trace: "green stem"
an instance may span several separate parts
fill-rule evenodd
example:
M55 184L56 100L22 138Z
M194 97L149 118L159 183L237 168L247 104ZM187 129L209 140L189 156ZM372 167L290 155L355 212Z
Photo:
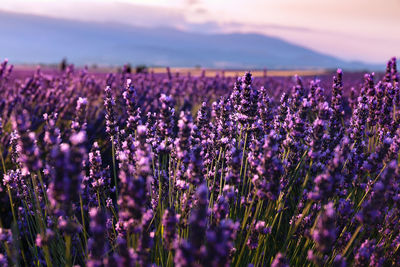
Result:
M118 192L117 175L116 165L115 154L115 150L114 137L111 137L112 147L112 156L113 172L115 188L116 200L118 200Z
M71 250L71 236L67 234L66 236L65 234L65 246L66 264L67 267L72 267Z
M79 194L80 202L81 215L82 223L83 234L85 243L85 247L87 251L87 236L85 221L84 215L83 202L81 194ZM85 257L87 257L87 252L86 250L85 253Z
M352 236L350 240L347 245L342 254L342 255L344 258L346 254L349 249L356 238L358 234L362 228L362 225L360 225L356 230Z

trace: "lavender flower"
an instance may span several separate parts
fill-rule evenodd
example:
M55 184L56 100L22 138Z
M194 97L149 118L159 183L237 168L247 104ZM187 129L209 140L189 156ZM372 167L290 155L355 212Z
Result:
M208 190L206 185L202 183L198 188L196 192L196 199L195 206L191 213L189 221L190 229L189 241L194 251L195 257L197 260L201 259L201 253L207 227L207 220L209 212L208 209Z
M275 257L272 263L271 262L271 267L289 267L289 265L284 255L285 254L283 254L279 252Z
M51 171L51 181L48 194L50 203L55 214L59 216L73 216L75 205L80 202L79 197L81 190L80 184L83 178L82 167L82 163L85 159L86 155L85 149L82 146L86 139L86 135L83 131L73 135L70 137L70 144L66 143L63 143L53 148L52 155L54 159L54 165Z
M206 234L207 240L207 245L206 250L207 252L205 256L204 263L205 266L229 266L230 262L230 253L234 248L234 244L233 242L236 237L236 233L239 226L239 224L235 223L230 220L223 220L218 226L208 230Z
M42 166L42 163L40 159L40 152L36 142L36 133L29 131L30 126L30 122L28 122L29 115L27 110L25 110L20 114L16 115L14 118L14 127L18 130L19 134L18 146L16 147L19 149L18 154L20 158L19 161L21 162L22 172L23 175L27 175L32 172L34 173L40 170Z
M255 120L255 117L257 113L258 91L253 89L251 85L253 80L251 73L247 72L242 78L243 83L241 93L240 100L240 104L238 107L238 121L244 126L250 127Z
M375 241L365 240L361 245L357 251L354 258L355 258L355 263L354 265L359 267L366 266L370 266L370 260L372 256L373 252L375 248Z
M175 213L173 209L167 209L164 214L163 217L163 221L164 233L163 237L167 248L172 250L174 240L176 239L176 228L178 221L177 215Z
M152 181L151 159L150 148L148 144L146 144L146 126L139 126L137 130L138 139L136 146L137 148L135 157L136 159L136 167L129 163L128 159L125 152L120 151L119 158L121 162L120 166L120 170L121 192L118 200L119 210L119 215L118 230L120 235L124 237L127 233L136 233L140 231L140 223L145 212L148 196L148 189ZM132 176L134 172L136 176Z
M334 77L332 92L332 98L331 103L332 111L332 115L330 119L331 123L330 129L329 131L331 139L331 148L335 148L340 141L343 134L342 121L344 116L343 103L343 83L342 79L343 74L341 69L337 69L337 76Z
M89 176L84 178L84 184L86 187L87 193L88 203L91 207L97 204L101 205L98 202L102 200L105 196L109 196L114 190L111 186L111 180L109 176L109 172L108 168L102 168L102 160L100 152L98 143L94 142L91 152L89 154Z
M332 246L335 241L337 237L336 228L335 223L336 225L336 213L333 206L333 202L329 202L328 204L324 206L324 210L323 211L318 219L317 225L312 233L312 239L316 242L317 248L321 253L328 253L332 248Z
M204 174L203 176L204 170L203 161L201 155L202 151L200 146L195 146L192 150L190 154L189 162L186 173L189 183L193 185L197 186L203 183L204 181Z
M280 192L280 179L284 172L283 167L279 158L278 157L278 142L277 142L275 133L276 132L272 131L265 140L263 148L264 153L260 155L260 164L257 168L257 174L254 176L253 181L256 186L258 196L262 199L267 198L271 200L276 200Z
M178 245L175 255L174 260L174 264L178 267L188 267L193 266L195 259L194 261L193 249L190 244L190 243L185 240L182 240Z
M171 149L170 146L172 142L172 138L174 137L174 130L175 124L174 120L175 110L173 107L173 101L171 96L167 96L164 94L162 94L159 99L161 108L160 109L159 117L157 121L157 132L160 139L159 144L158 151L168 151Z
M251 233L246 245L251 249L253 250L257 248L259 244L259 239L260 235L265 235L271 232L271 228L266 226L266 223L263 221L258 221L251 226Z
M181 111L180 118L178 122L178 126L179 130L177 138L176 138L174 143L176 148L176 155L178 160L184 164L187 164L189 161L189 150L191 133L193 126L191 115L186 112Z
M114 140L115 143L118 139L118 135L119 128L116 120L115 109L115 104L116 106L115 100L111 93L111 88L112 87L108 86L105 89L105 94L104 104L106 111L105 120L106 118L106 131Z
M381 216L384 211L385 206L385 198L388 199L392 197L393 192L394 188L393 177L395 173L397 166L396 161L393 161L388 164L387 168L381 173L380 177L373 186L368 198L362 204L360 212L357 214L356 218L361 222L368 225L374 225L379 223L383 219Z
M72 122L71 127L76 133L82 131L86 131L87 126L86 117L85 119L86 111L86 107L88 103L87 98L85 98L79 97L77 101L76 108L76 116L74 121Z
M89 212L90 218L90 230L92 234L92 238L88 242L89 257L88 266L97 267L102 265L103 258L105 253L106 245L106 227L105 229L106 221L106 217L103 211L98 208L91 208Z
M126 128L127 128L127 133L130 134L134 133L136 130L137 126L142 124L141 119L141 110L139 106L138 107L136 91L133 85L131 79L128 79L127 82L126 88L123 94L123 98L124 98L127 109L127 114L128 116Z

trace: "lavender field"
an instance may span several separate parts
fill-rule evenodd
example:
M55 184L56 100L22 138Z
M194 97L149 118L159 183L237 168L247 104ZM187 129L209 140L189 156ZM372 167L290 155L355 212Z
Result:
M399 160L400 138L400 89L395 57L381 73L346 73L339 69L335 73L301 77L253 77L250 71L239 77L196 75L173 73L130 73L127 68L110 74L96 73L70 65L64 70L16 70L5 60L0 67L1 168L0 187L0 266L86 266L90 267L173 266L400 266L400 173Z

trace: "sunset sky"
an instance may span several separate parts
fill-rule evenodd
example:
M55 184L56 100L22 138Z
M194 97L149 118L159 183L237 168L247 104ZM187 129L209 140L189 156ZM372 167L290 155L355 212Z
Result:
M309 48L347 60L360 60L372 63L381 63L393 56L400 56L400 0L323 0L232 0L226 1L214 0L84 0L11 0L2 2L0 10L62 18L102 22L116 22L121 24L154 27L172 27L187 31L193 31L207 33L234 32L253 32L276 36L293 43L302 45Z

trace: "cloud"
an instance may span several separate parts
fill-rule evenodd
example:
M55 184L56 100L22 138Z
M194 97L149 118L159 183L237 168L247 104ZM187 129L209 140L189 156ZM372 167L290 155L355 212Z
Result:
M398 51L400 44L400 36L396 35L388 35L384 36L352 34L350 33L332 30L325 30L294 26L289 26L266 23L243 23L236 21L230 21L222 23L218 23L215 28L218 33L222 32L229 33L239 32L246 33L254 33L277 37L283 40L312 49L318 52L335 56L347 61L356 60L379 64L394 56L399 56Z
M208 10L204 8L198 7L200 8L196 8L195 7L194 12L198 14L202 14L203 15L208 13Z
M153 27L162 26L182 28L187 22L183 11L177 8L169 8L134 4L123 2L114 2L110 1L106 2L101 1L94 3L91 1L52 1L35 5L26 4L22 5L24 1L17 1L13 4L11 4L1 7L2 10L28 14L47 16L52 17L85 21L102 22L115 22L121 24Z
M200 1L198 0L185 0L185 3L190 6L196 5L200 3Z

